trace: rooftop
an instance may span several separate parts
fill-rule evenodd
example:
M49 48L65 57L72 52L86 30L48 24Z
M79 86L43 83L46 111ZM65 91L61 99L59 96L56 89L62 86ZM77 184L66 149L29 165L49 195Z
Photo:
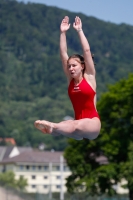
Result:
M60 159L63 154L63 152L59 152L53 151L55 152L45 151L42 152L38 151L26 151L28 152L24 152L18 155L11 158L6 158L1 161L0 164L9 163L18 163L22 162L29 163L51 163L49 162L55 163L59 163L60 161Z

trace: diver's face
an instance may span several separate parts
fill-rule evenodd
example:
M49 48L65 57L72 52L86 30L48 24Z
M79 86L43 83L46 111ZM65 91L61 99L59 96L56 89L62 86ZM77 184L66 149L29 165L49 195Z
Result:
M75 78L80 77L83 72L83 67L84 69L83 64L81 64L79 59L77 58L71 58L68 62L68 69L70 74L72 78Z

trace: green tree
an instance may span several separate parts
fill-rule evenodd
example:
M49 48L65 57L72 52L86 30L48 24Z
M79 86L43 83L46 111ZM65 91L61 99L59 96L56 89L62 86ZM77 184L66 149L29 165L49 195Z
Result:
M16 180L15 178L15 174L11 171L7 171L9 172L1 173L0 174L0 185L3 186L7 186L12 187L18 189L22 191L23 190L25 190L25 188L27 185L27 180L22 177L20 177L20 178Z
M128 159L126 163L124 162L121 163L120 168L121 166L120 171L120 176L121 178L126 177L127 182L128 183L121 186L124 188L130 189L129 190L129 195L130 199L133 199L133 143L131 140L128 150Z
M112 178L115 182L115 183L119 182L123 179L127 180L127 184L123 186L129 189L129 195L130 199L133 199L133 163L133 159L132 155L133 151L133 111L132 107L133 95L133 74L130 74L128 78L129 79L123 79L116 83L115 85L109 86L109 90L107 93L103 94L99 102L98 103L98 108L100 113L102 124L102 128L100 140L101 146L101 150L108 159L109 163L107 166L109 166L113 165L114 167L113 168L115 172L113 177Z
M123 79L113 85L110 85L108 92L104 93L101 97L98 103L98 110L100 114L102 125L101 133L97 139L92 141L83 141L79 142L71 140L69 140L69 145L65 152L65 157L71 170L72 170L72 175L68 178L67 182L68 190L71 192L75 191L75 189L80 187L84 184L84 189L91 194L101 194L106 193L110 195L115 194L114 186L119 183L124 179L126 180L127 184L121 186L129 190L129 195L130 199L133 199L133 111L132 107L133 97L133 74L130 74L128 79ZM96 162L99 155L104 156L109 160L106 164L101 164Z
M21 190L22 191L23 189L24 191L27 185L28 185L27 182L27 181L24 177L20 176L18 180L16 180L16 184L17 188Z
M97 140L90 141L88 140L77 141L72 139L69 139L69 144L65 151L64 155L68 165L72 173L67 179L67 183L66 185L70 193L76 193L81 191L85 191L90 192L88 193L92 195L95 194L95 195L101 193L97 188L98 188L97 175L95 171L100 166L96 159L99 156L100 152L99 145L97 144Z

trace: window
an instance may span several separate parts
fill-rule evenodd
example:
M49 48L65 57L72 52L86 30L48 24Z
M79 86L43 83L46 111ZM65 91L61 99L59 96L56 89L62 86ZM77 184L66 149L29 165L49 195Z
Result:
M48 176L44 176L44 179L48 179Z
M28 166L27 164L26 169L29 170L30 168L29 164Z
M36 185L31 185L32 188L36 188Z
M52 167L53 171L60 171L60 166L54 166Z
M42 168L42 166L38 166L38 169L41 170Z
M56 176L57 179L60 179L60 176Z
M48 166L44 166L44 170L47 171L48 170Z
M64 166L64 171L70 171L70 170L68 166Z
M47 188L48 188L48 185L45 185L42 187Z
M56 185L56 189L57 187L59 190L60 186L61 185Z
M25 168L23 167L25 166L21 165L19 166L20 170L23 170Z
M36 179L36 176L34 175L32 175L32 179Z
M6 172L6 165L4 165L3 168L2 172Z
M36 166L32 166L32 170L35 170L36 168Z
M60 170L60 166L56 166L56 170L59 171Z

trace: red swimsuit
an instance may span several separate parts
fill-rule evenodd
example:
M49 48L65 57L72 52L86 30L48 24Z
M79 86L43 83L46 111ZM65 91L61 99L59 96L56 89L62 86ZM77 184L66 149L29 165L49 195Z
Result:
M72 79L69 85L68 90L68 94L73 106L75 113L75 118L76 120L86 118L91 118L96 117L100 118L94 104L94 98L96 93L85 79L83 78L79 85L75 86L74 85L74 79Z

